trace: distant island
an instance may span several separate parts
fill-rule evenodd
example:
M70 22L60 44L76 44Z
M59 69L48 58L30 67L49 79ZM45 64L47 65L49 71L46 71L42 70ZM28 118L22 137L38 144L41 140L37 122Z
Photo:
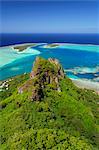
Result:
M43 47L48 48L56 48L61 45L58 43L50 43L52 44L48 44Z
M75 86L69 78L65 76L64 71L62 66L57 59L50 58L47 60L40 57L36 57L33 68L30 74L26 74L18 76L11 78L6 81L3 81L4 86L2 91L0 93L0 109L1 107L0 114L0 136L1 144L0 149L20 150L24 149L35 150L52 149L50 150L64 149L89 150L98 149L98 104L99 96L94 91L85 89L81 89Z
M1 0L0 3L0 67L0 150L99 150L99 76L99 27L98 25L99 21L98 10L99 0Z
M20 52L21 52L28 48L29 47L37 45L33 43L30 44L23 44L15 46L13 46L14 49L19 51Z

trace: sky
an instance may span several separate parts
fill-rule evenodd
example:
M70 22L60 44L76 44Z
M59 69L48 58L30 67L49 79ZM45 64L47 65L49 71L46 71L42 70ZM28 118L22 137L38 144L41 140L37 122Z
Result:
M0 33L99 33L99 15L98 17L99 11L99 1L97 0L54 0L43 0L45 1L39 0L35 0L37 1L31 0L0 0Z

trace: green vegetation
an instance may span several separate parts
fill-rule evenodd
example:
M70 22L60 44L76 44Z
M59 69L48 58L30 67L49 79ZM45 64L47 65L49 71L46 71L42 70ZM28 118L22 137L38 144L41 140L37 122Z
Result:
M50 48L54 48L59 46L59 44L53 43L54 44L49 44L45 47Z
M99 128L98 123L98 106L99 96L92 91L88 90L83 90L78 88L73 84L71 80L66 77L59 80L58 86L60 87L61 91L59 91L53 88L55 82L47 83L43 82L45 87L43 87L43 96L39 101L35 100L31 100L30 96L33 86L39 87L37 81L42 81L42 75L47 71L46 68L51 72L51 69L54 75L51 79L54 79L55 72L57 76L57 71L55 66L55 71L50 63L40 59L41 60L38 64L36 63L34 67L33 74L36 78L30 80L28 74L20 76L14 78L8 82L9 86L8 85L8 90L4 89L4 90L0 92L0 104L1 108L0 115L0 138L1 144L0 149L3 150L49 150L47 149L54 150L98 150L98 132ZM23 86L26 85L27 89L20 94L17 90L21 87L25 87ZM43 70L37 75L38 71L38 67L40 72L40 65ZM28 90L28 84L31 90ZM49 75L52 76L52 74Z
M19 51L20 52L26 49L31 46L31 47L37 45L35 44L28 44L24 45L21 45L12 47L15 49L18 49Z

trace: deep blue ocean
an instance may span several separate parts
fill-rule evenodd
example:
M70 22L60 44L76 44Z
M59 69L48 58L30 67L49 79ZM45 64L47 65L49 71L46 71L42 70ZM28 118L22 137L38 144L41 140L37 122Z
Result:
M42 56L42 57L47 58L51 57L59 59L60 63L63 65L64 69L74 69L77 67L79 67L76 71L80 69L81 69L81 72L79 71L76 75L73 73L69 71L66 72L67 75L72 78L76 78L94 79L99 77L99 68L99 53L96 52L97 50L91 52L87 50L87 48L83 51L79 49L78 50L74 49L62 48L56 47L58 48L47 48L45 49L41 46L44 44L42 44L34 47L32 48L37 50L40 52L39 56ZM1 34L0 46L6 46L15 44L32 43L34 42L39 43L56 43L54 42L61 43L71 43L82 44L82 46L85 44L99 45L99 35L97 34ZM24 57L26 58L17 59L14 61L1 67L0 68L0 80L6 79L10 77L28 72L30 72L32 68L33 64L33 60L34 61L36 56L38 56L38 55L31 55L29 56ZM84 70L83 74L81 73Z
M15 34L12 34L8 33L10 34L0 34L0 46L12 45L13 44L18 44L30 42L43 43L41 42L50 43L56 42L61 43L70 43L85 44L92 44L99 45L99 34L17 34L19 33Z

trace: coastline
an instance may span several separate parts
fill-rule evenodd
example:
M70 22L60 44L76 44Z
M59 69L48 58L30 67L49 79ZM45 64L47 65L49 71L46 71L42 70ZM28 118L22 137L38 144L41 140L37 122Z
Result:
M50 48L48 49L53 48L55 48L59 46L66 45L66 44L69 45L84 45L88 46L88 45L92 46L94 44L81 44L65 43L51 43L53 44L46 43L23 43L21 44L17 44L6 46L0 47L1 48L10 48L15 52L18 54L22 54L22 52L25 56L23 57L26 57L26 54L29 54L30 55L29 51L30 52L29 50L28 53L27 52L27 51L30 47L31 49L32 44L36 44L35 45L34 47L38 45L42 45L41 46L43 45L41 44L46 44L44 45L43 46L43 48ZM75 85L80 88L84 88L88 89L93 90L97 93L99 94L99 82L95 81L96 82L89 80L91 79L76 79L70 78ZM88 67L81 67L83 68L78 67L77 69L77 67L74 69L68 69L75 72L76 70L76 74L78 69L78 73L79 72L83 74L84 72L85 74L86 68L88 73L90 72L94 73L92 72L96 73L98 69L98 66L96 69L92 68L91 69L90 71ZM25 48L25 53L24 50L20 52L19 51L18 49L14 49L14 47L19 46L27 46L29 45L29 46L26 50ZM34 55L38 54L40 53L34 53ZM33 53L31 50L32 56L33 54ZM0 82L3 82L2 79ZM36 52L35 50L34 48L34 52ZM31 44L31 47L30 45L30 44ZM15 61L14 59L13 61ZM92 70L93 69L95 70Z
M41 53L39 51L34 48L30 48L33 46L30 46L22 51L17 50L19 49L14 49L13 46L7 46L3 47L0 47L1 53L2 56L2 53L8 53L8 54L4 56L6 58L3 59L3 56L0 63L0 69L5 66L10 64L11 63L20 59L23 58L33 55L34 57L34 55L38 55ZM21 44L20 46L22 46Z
M76 79L70 78L71 80L74 84L74 85L78 87L78 88L91 90L97 94L99 95L99 82L95 82L87 79ZM3 85L4 83L4 86L6 82L7 83L9 81L14 80L12 79L18 76L14 76L14 77L6 79L7 80L0 80L0 91L2 91Z
M74 84L78 87L82 89L87 89L95 91L98 95L99 93L99 82L96 82L85 79L71 79Z
M97 44L85 44L87 43L84 44L80 43L82 44L76 43L75 43L63 42L65 43L61 42L57 43L56 41L55 43L53 42L49 43L45 42L38 42L40 43L36 42L25 42L27 43L14 44L2 46L0 46L0 48L10 47L17 46L25 46L29 44L37 44L35 45L47 44L43 47L46 48L53 48L47 45L49 45L56 44L60 46L63 45L69 45L67 46L71 45L69 46L74 45L76 45L83 46L81 45L86 46L97 46L98 48L99 44L95 45ZM58 47L57 45L56 47Z
M36 42L38 43L34 42L30 42L32 43L26 43L16 44L3 46L0 46L0 48L12 47L17 46L25 46L30 44L32 44L30 45L35 44L35 46L43 44L48 44L46 43L40 43Z

